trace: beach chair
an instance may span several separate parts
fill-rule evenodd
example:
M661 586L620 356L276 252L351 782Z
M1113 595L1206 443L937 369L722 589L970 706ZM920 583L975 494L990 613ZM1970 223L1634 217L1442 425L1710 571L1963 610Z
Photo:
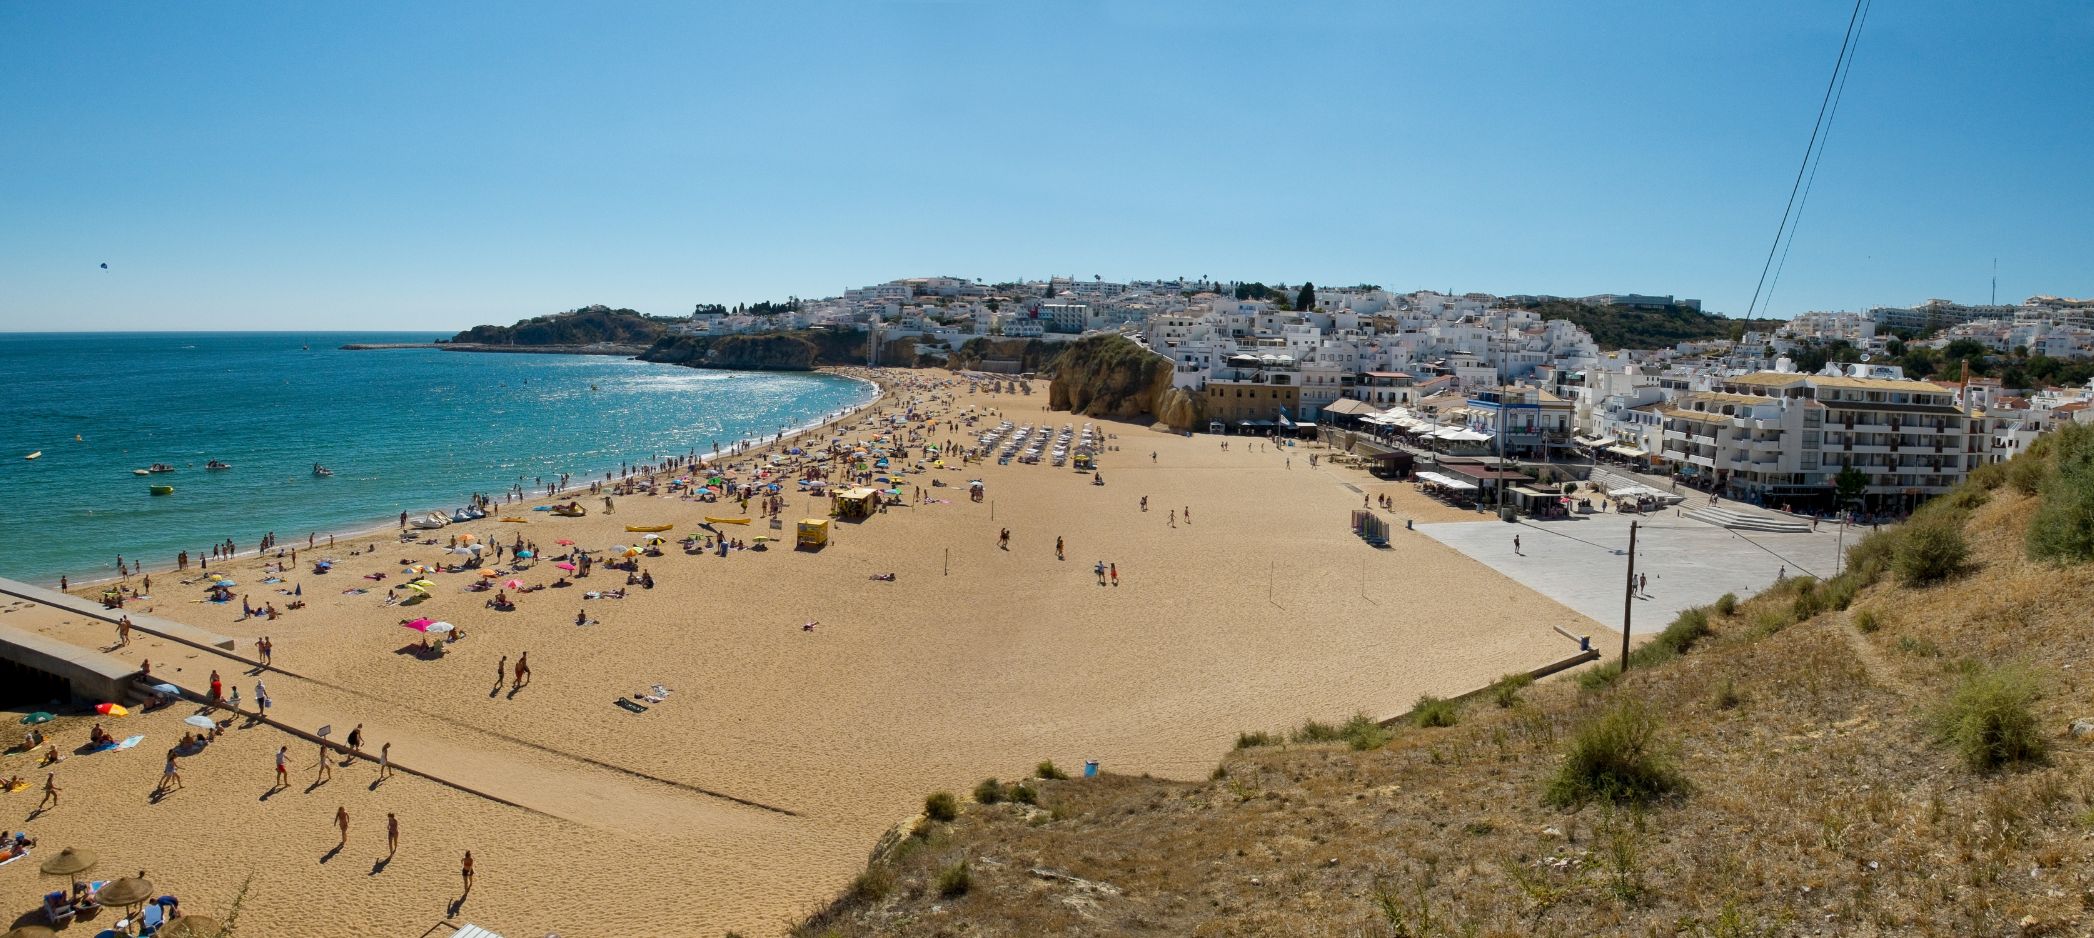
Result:
M47 922L55 929L70 923L74 917L75 913L65 892L61 891L53 891L46 894L43 900L42 913Z

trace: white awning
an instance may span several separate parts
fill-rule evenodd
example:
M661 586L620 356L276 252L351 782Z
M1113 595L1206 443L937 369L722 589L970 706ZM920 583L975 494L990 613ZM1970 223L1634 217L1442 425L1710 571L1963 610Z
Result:
M1427 471L1415 472L1415 477L1420 481L1428 482L1457 490L1474 490L1478 487L1472 483L1435 472Z
M1607 446L1605 451L1626 457L1639 458L1649 455L1644 449L1620 445Z

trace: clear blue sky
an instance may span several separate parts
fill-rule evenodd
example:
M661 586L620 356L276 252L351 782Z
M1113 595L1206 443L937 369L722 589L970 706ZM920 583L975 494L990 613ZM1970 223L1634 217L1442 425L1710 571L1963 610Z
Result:
M898 276L943 273L997 280L1059 273L1115 279L1178 275L1510 292L1642 291L1700 297L1714 310L1744 312L1799 159L1849 11L1845 0L1751 3L766 2L745 4L12 2L0 16L0 329L456 328L600 302L670 315L697 303L824 295ZM2001 3L1888 0L1876 4L1773 313L1948 298L1981 302L1997 255L2001 298L2094 292L2094 7L2080 0Z

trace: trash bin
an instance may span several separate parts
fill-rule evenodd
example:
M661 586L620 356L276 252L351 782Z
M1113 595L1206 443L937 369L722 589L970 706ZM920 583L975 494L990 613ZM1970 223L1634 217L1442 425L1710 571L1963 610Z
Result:
M1098 774L1099 768L1099 764L1097 760L1086 760L1084 764L1083 777L1088 778L1095 778Z

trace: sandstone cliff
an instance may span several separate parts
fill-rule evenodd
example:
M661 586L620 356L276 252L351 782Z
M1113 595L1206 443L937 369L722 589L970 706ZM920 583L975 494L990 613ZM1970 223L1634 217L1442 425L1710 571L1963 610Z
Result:
M1169 360L1120 335L1096 335L1071 343L1055 360L1049 403L1052 408L1092 416L1126 419L1154 413L1171 387L1172 364Z

